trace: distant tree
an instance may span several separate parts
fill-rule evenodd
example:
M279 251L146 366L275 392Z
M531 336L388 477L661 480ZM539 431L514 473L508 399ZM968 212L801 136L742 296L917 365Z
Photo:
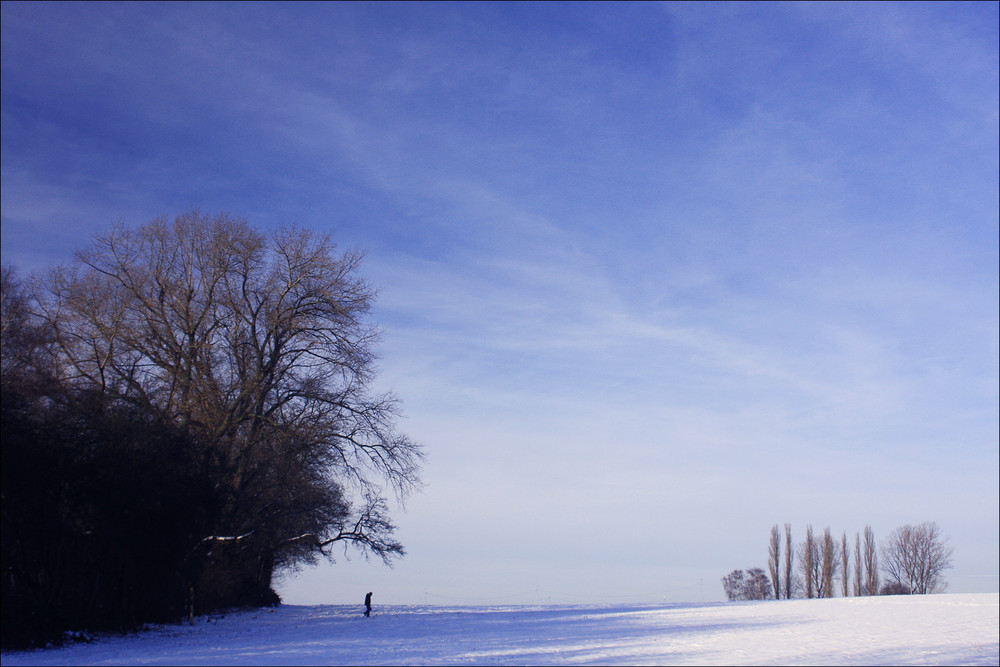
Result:
M786 600L793 598L793 573L792 566L794 554L794 549L792 539L791 525L785 522L785 564L784 568L785 572L785 584L784 591Z
M871 526L866 526L864 530L864 565L865 569L864 590L865 594L871 596L878 595L879 589L879 572L877 550L875 537Z
M760 568L751 568L745 574L743 570L735 570L721 579L728 600L733 601L758 600L765 600L771 598L772 585L766 573Z
M841 550L840 548L842 558L841 565L842 593L843 597L849 597L849 584L850 580L849 565L849 552L847 542L846 532L842 532Z
M779 527L776 523L771 530L768 554L768 566L774 590L774 598L778 600L781 596L780 573L780 547L781 543L780 536Z
M807 529L806 541L802 544L800 552L800 570L805 580L805 592L807 597L831 597L833 593L833 578L837 575L839 555L837 551L837 546L828 528L822 538L818 539L814 536L811 525Z
M943 577L943 571L951 566L951 560L953 549L947 546L936 524L932 522L926 522L916 526L906 525L895 530L882 546L882 567L889 580L889 584L899 584L905 587L910 594L924 594L942 592L947 587Z
M828 526L824 532L821 550L821 561L819 582L817 586L817 597L833 597L834 592L833 585L833 580L836 576L838 567L838 551L837 546L832 537L831 531Z
M807 528L805 541L800 552L800 565L804 578L806 596L811 599L815 596L817 557L817 553L816 544L814 539L812 526L810 524Z
M722 582L725 593L729 601L736 601L745 600L745 582L746 578L743 570L737 569L722 578Z
M861 553L861 549L860 534L856 532L855 551L854 585L853 592L854 596L861 596L863 589L863 563Z
M746 592L745 599L750 600L765 600L771 598L772 588L772 583L763 569L756 567L748 570L745 585Z

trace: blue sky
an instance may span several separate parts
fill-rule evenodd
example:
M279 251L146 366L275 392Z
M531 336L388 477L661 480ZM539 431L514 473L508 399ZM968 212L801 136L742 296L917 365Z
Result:
M901 524L936 520L956 551L949 584L953 592L997 591L1000 556L998 258L998 4L318 3L2 3L2 258L26 271L72 260L72 252L119 219L134 224L196 208L240 214L262 229L290 221L333 233L341 247L366 249L365 275L382 290L373 316L384 329L379 388L398 392L406 413L400 427L426 446L425 487L395 516L409 555L390 570L354 554L283 580L279 591L289 603L357 603L369 589L381 603L603 602L720 599L720 578L732 569L765 565L769 526L789 521L799 542L808 524L852 536L870 523L881 538Z

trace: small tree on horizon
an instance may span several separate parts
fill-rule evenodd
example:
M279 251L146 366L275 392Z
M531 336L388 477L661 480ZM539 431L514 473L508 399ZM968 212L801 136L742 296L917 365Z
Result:
M721 579L723 585L724 591L729 601L737 601L744 600L745 580L745 573L740 569L736 569Z
M724 591L729 601L746 601L771 599L772 584L764 570L758 567L754 567L745 572L739 569L733 571L722 579Z
M882 547L882 568L890 580L889 584L901 584L912 594L924 594L942 592L947 588L943 576L943 570L950 568L953 549L947 546L936 524L932 522L926 522L917 526L907 525L900 527L891 534Z
M771 598L772 587L771 582L763 569L758 567L747 570L746 587L746 600L766 600Z

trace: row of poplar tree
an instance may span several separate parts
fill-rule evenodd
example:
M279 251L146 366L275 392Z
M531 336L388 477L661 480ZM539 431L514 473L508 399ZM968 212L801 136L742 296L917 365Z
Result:
M728 600L790 599L796 597L816 598L898 594L922 594L940 592L947 587L942 572L951 566L952 548L948 547L936 524L927 522L916 526L906 525L896 529L879 547L871 526L856 534L852 546L845 531L837 540L828 526L819 537L809 524L805 539L797 548L793 542L791 525L786 523L783 532L777 523L771 528L768 546L768 572L758 567L747 571L735 570L721 580Z

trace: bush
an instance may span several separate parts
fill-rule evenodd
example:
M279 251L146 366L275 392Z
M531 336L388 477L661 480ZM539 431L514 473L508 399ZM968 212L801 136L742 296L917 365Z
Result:
M888 582L881 588L880 595L907 595L911 594L909 588L905 585L899 582Z

